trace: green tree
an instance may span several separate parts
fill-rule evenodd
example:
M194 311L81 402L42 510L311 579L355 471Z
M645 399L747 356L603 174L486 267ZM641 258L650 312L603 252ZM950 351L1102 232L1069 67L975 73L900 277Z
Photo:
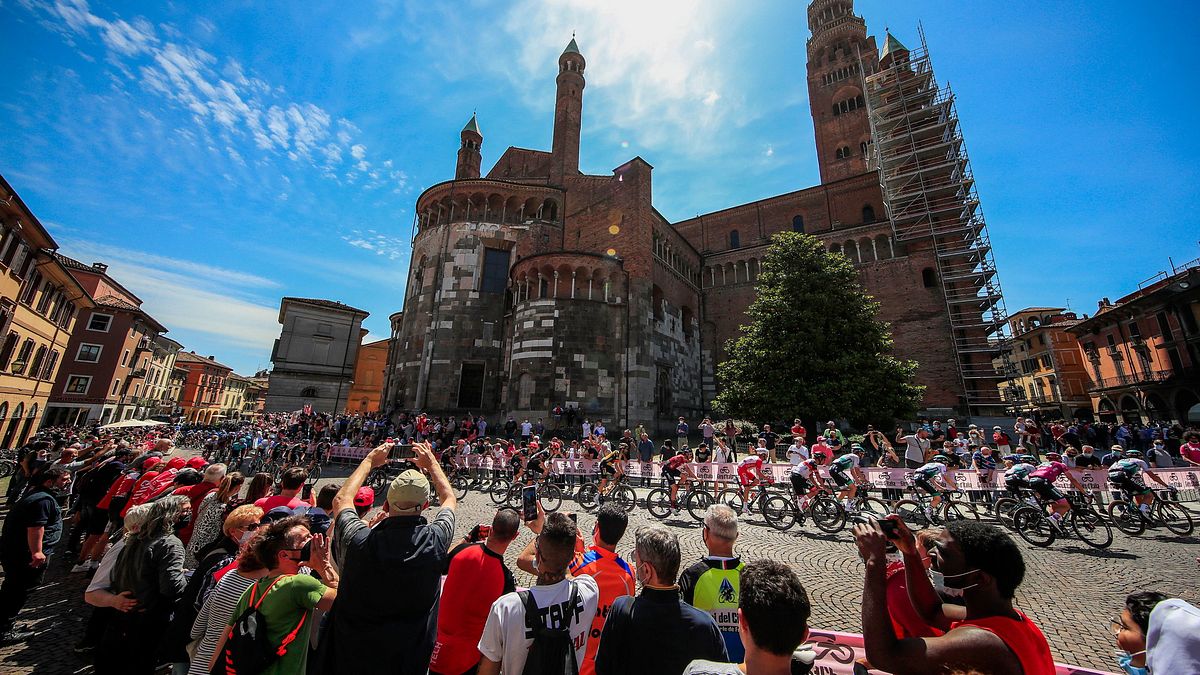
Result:
M911 417L917 410L924 388L913 383L917 363L894 358L888 325L877 319L878 303L864 293L852 264L842 255L828 253L820 240L810 235L788 232L776 234L762 264L757 282L758 296L748 309L750 324L741 326L741 335L727 342L727 358L716 370L722 391L712 404L721 415L760 420L801 418L809 420L847 419L857 425Z

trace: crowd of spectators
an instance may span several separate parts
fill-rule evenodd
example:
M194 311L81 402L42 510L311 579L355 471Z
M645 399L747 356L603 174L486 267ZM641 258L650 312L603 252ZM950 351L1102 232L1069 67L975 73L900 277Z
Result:
M628 515L614 504L600 506L592 532L582 533L569 515L553 512L525 522L517 510L505 507L455 542L456 500L431 440L415 441L413 464L388 483L379 514L371 516L376 494L364 485L371 472L387 463L393 444L381 441L341 484L307 494L303 466L286 468L277 483L268 474L245 476L226 465L175 453L172 433L85 434L31 443L0 534L0 629L6 642L30 636L14 622L56 551L73 557L71 572L92 575L84 599L94 609L78 647L101 673L151 673L168 663L174 673L253 672L275 674L380 672L447 675L470 673L707 674L808 672L817 656L804 648L813 599L791 567L769 560L744 561L737 553L738 513L719 503L708 509L698 534L707 552L700 560L682 560L678 533L660 524L628 530ZM864 565L862 619L866 664L887 672L1054 673L1049 646L1037 625L1012 604L1025 572L1021 551L1006 533L990 525L963 521L914 533L893 515L887 521L861 521L853 532ZM1112 623L1125 672L1200 672L1200 610L1184 602L1148 592L1130 595ZM238 438L355 433L382 441L396 430L383 419L292 415L228 435ZM949 421L892 436L906 450L958 433ZM524 526L533 535L515 562L536 581L521 590L504 557ZM817 442L835 446L851 442L832 424ZM724 432L706 418L698 431L710 439ZM867 430L885 453L893 447L886 435ZM687 444L690 432L683 419L674 443ZM797 420L791 442L808 437ZM630 539L630 556L622 558L617 547ZM1034 443L1014 432L1013 444ZM69 500L70 528L62 515Z

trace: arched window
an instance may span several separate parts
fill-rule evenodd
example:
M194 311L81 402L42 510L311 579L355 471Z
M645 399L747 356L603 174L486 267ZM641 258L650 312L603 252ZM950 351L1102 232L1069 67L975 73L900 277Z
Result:
M4 402L0 404L0 420L6 419L8 414L8 402Z
M876 215L872 205L868 204L863 206L862 211L862 223L871 223L876 221Z
M936 273L933 268L927 267L922 270L922 278L923 286L927 288L933 288L937 283Z
M732 250L740 247L740 234L738 230L731 230L729 233L729 246Z
M842 159L845 157L843 153L842 148L838 147L835 153L836 160L837 159Z
M792 220L792 231L795 232L802 233L805 231L804 226L804 221L802 215L795 215Z

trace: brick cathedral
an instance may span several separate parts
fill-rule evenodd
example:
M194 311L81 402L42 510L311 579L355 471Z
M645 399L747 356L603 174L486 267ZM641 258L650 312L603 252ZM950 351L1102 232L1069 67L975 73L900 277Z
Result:
M412 259L402 311L393 315L384 407L459 415L469 413L548 419L552 407L574 405L582 416L604 418L611 427L666 427L682 414L692 421L706 411L719 386L713 373L754 296L759 264L774 233L787 230L812 234L855 263L865 289L881 303L881 318L891 324L897 356L918 360L925 409L971 414L994 412L999 401L993 357L1004 326L1003 304L950 93L935 82L923 44L911 52L889 34L881 51L849 0L815 0L810 4L807 78L822 184L671 223L655 209L652 199L653 166L637 156L603 176L580 173L579 156L586 60L573 38L559 58L551 151L508 147L485 177L481 175L482 134L474 115L462 130L454 179L430 187L418 197Z

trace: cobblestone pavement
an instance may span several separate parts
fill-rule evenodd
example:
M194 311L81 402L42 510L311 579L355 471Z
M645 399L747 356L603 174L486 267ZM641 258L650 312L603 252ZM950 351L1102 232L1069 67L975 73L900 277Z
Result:
M1050 549L1037 549L1017 540L1024 553L1028 572L1017 596L1017 606L1042 626L1057 661L1112 671L1115 645L1107 622L1119 611L1128 592L1154 590L1195 603L1200 602L1200 568L1197 564L1200 536L1177 537L1166 534L1130 538L1114 530L1114 544L1102 552L1068 540L1056 542ZM737 550L746 561L766 557L788 563L801 575L813 605L812 627L860 633L861 592L863 568L848 530L831 535L814 530L778 532L765 526L753 513L741 530ZM38 633L26 643L0 647L0 673L54 675L91 672L90 665L72 652L91 610L82 600L85 576L68 574L69 564L57 555L49 568L46 585L35 591L19 620ZM680 535L683 551L683 567L705 554L698 526L685 512L664 521ZM486 496L471 492L458 510L456 531L460 538L477 523L490 521L495 508ZM640 507L631 514L629 531L617 551L631 559L633 530L656 520ZM517 555L532 536L525 528L504 556L514 571ZM586 538L594 527L594 517L579 509L578 522ZM530 575L516 571L518 584L532 584ZM341 481L340 477L323 478L321 484ZM573 502L565 501L562 510L572 510Z

